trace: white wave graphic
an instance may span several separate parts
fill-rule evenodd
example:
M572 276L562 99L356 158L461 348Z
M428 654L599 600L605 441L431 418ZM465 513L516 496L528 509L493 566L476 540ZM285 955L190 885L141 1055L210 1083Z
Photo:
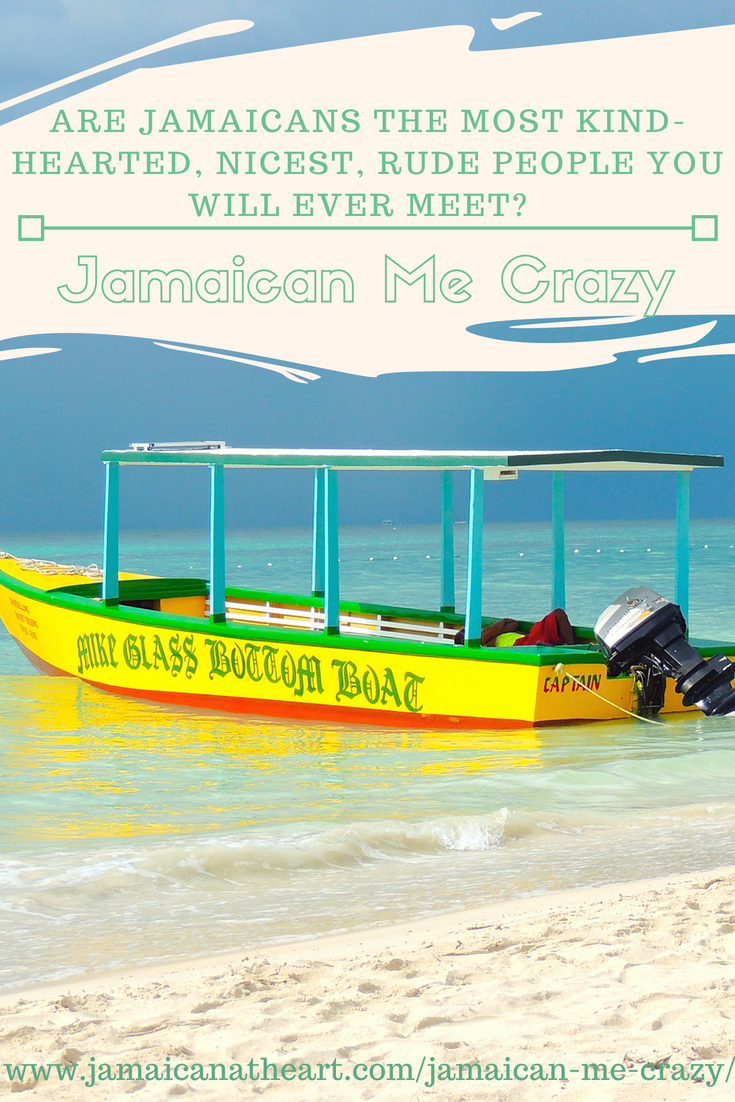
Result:
M627 324L643 320L644 314L615 317L607 317L548 322L532 323L513 325L510 328L521 330L575 328Z
M46 354L62 351L58 348L44 347L30 347L26 348L20 348L0 350L0 361Z
M255 24L250 20L237 19L216 22L199 27L153 44L67 77L4 102L0 103L0 110L6 109L85 78L114 68L122 64L166 50L179 45L215 37L237 33L252 28Z
M157 346L171 350L189 353L221 359L258 367L278 373L287 378L291 381L304 384L319 379L319 375L302 369L269 363L254 357L241 357L156 341Z
M491 22L496 29L502 31L509 29L533 18L539 17L544 13L536 12L524 12L511 17L503 18L491 18Z
M724 343L726 344L712 345L699 348L694 348L680 349L663 353L655 354L639 358L638 363L644 363L659 360L690 357L725 355L731 355L735 354L735 343Z
M519 343L494 338L485 338L488 362L494 362L496 370L527 371L554 371L578 369L615 363L617 355L629 352L640 352L653 348L670 348L676 345L693 345L702 340L717 324L714 320L709 322L656 333L644 333L626 337L613 335L609 338L596 340ZM692 355L699 355L701 350L695 350Z

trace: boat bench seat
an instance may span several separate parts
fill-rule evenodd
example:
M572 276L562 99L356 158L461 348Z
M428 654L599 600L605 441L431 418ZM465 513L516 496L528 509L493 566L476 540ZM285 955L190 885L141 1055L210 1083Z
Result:
M445 620L434 621L405 613L362 611L355 611L342 608L339 614L340 633L368 637L378 637L415 642L453 644L459 625L450 617ZM324 632L324 614L323 607L253 599L228 598L225 603L225 614L228 622L320 632Z

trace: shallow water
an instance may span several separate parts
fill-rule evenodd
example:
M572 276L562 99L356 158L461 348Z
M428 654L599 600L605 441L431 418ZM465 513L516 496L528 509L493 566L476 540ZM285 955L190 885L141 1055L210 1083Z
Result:
M409 919L504 897L706 868L731 862L735 844L735 719L684 715L657 727L633 721L526 732L419 732L234 717L149 706L100 693L73 680L34 677L6 634L0 643L0 929L8 946L0 976L9 985L83 971L237 948L257 942ZM644 582L672 594L673 530L664 524L569 525L569 606L573 619L589 623L626 586ZM438 528L385 526L342 533L344 595L436 606ZM548 610L549 532L541 525L488 526L486 610L532 618ZM735 614L729 605L735 522L708 521L692 529L694 632L735 639ZM301 591L309 588L308 532L288 530L232 535L228 552L230 576L243 584ZM202 533L128 535L122 558L124 568L206 575L206 539ZM96 558L94 539L84 535L5 537L0 546L14 552L85 563Z

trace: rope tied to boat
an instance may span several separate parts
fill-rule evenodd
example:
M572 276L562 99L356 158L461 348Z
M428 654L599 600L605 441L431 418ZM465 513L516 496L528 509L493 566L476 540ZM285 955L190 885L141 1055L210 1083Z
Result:
M61 565L51 560L45 560L29 558L22 558L0 550L0 559L8 559L13 561L25 570L45 575L67 575L80 576L98 580L103 577L103 572L96 563L85 567L70 565Z
M555 673L559 674L563 674L583 689L599 699L633 718L659 726L667 726L662 722L633 712L610 700L598 693L568 671L567 671L562 663L558 663L554 668Z

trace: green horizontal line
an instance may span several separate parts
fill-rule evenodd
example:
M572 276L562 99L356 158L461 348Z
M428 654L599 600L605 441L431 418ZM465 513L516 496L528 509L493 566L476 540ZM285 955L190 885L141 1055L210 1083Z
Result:
M651 231L685 231L691 233L692 225L680 226L571 226L485 225L481 226L417 225L406 226L392 225L330 225L326 226L298 225L260 225L206 225L158 226L44 226L46 231L203 231L313 231L424 231L435 232L439 230L456 232L467 231Z

